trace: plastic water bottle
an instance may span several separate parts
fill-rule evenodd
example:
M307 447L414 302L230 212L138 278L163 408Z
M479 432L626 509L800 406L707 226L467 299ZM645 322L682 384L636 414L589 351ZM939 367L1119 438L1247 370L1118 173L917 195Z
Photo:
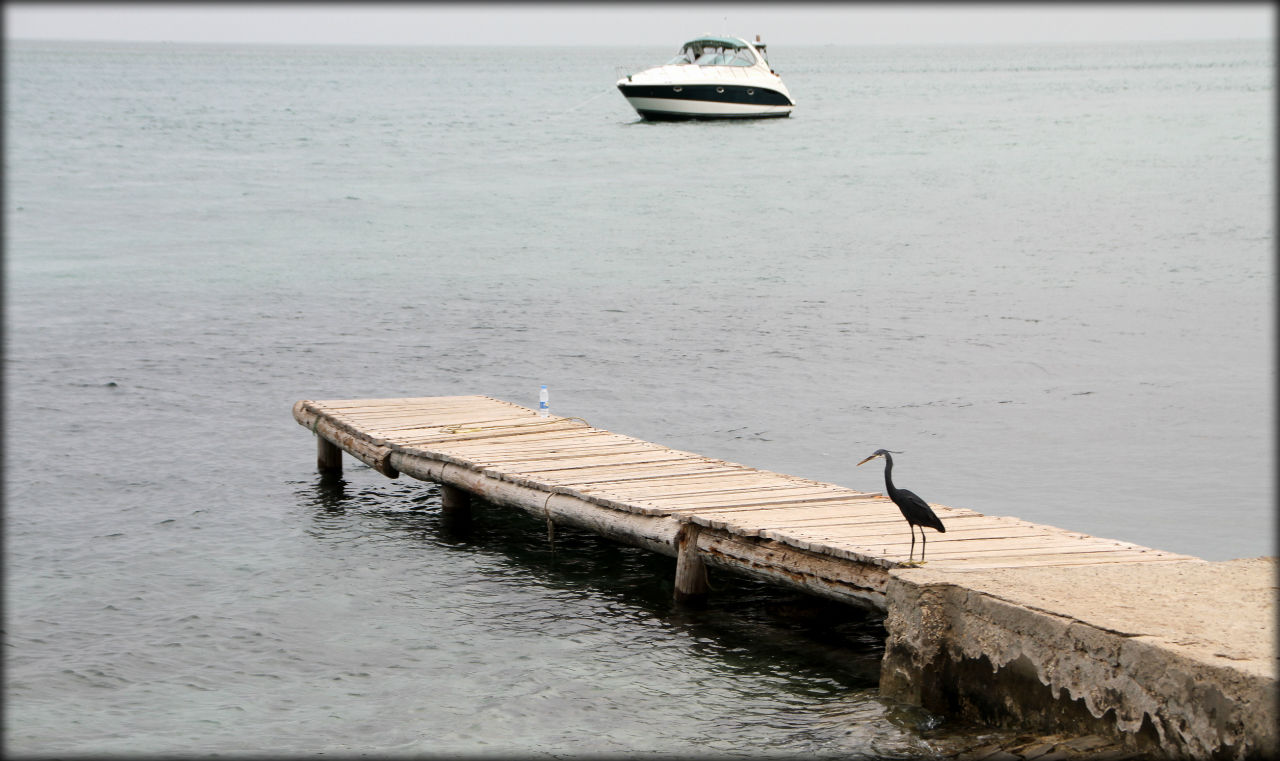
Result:
M549 416L549 396L547 387L545 384L541 386L539 397L539 404L538 411L540 416L545 417Z

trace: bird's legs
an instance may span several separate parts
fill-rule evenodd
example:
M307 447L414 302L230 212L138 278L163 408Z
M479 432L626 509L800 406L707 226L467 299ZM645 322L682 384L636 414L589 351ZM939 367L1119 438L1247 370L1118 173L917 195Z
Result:
M903 567L916 567L924 564L925 536L922 526L921 531L922 555L919 561L914 561L914 547L915 541L914 524L909 524L912 534L912 538L911 547L909 553L909 558L907 562L902 564Z

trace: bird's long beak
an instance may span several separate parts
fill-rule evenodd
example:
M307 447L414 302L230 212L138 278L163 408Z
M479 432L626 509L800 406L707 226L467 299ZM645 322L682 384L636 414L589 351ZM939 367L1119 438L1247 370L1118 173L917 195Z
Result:
M859 466L863 464L878 457L880 455L871 455L863 460L856 465Z

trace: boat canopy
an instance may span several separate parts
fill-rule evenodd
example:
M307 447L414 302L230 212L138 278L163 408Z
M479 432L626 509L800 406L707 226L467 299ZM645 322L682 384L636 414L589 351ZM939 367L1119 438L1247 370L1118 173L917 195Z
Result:
M753 66L756 62L756 58L747 42L739 38L732 37L702 36L684 44L679 54L666 63L670 65L689 64L704 65Z
M717 45L717 46L738 48L747 47L748 43L743 39L735 37L703 35L696 39L689 42L685 43L684 47L697 44Z

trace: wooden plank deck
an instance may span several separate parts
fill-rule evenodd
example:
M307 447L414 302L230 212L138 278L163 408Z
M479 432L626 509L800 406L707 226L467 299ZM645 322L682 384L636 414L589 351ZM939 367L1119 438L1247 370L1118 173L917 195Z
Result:
M463 468L490 478L554 495L567 495L620 513L669 517L686 524L753 541L769 540L804 552L888 568L905 564L911 541L908 525L887 496L758 469L679 450L593 427L581 419L540 415L534 410L486 396L418 397L414 398L299 401L294 408L295 419L386 474L396 476L392 456L419 457ZM934 503L932 507L947 527L945 535L930 531L926 558L929 568L979 569L1199 560L1187 556L1002 516L994 516Z

